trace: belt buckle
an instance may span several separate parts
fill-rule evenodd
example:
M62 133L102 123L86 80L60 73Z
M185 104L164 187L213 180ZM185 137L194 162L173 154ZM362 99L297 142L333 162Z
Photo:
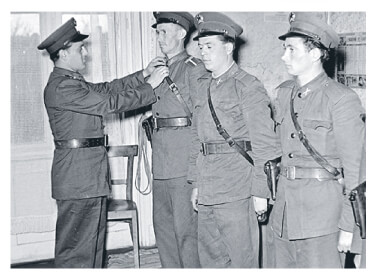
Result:
M286 174L287 179L292 180L296 179L296 167L294 166L287 166Z
M107 147L109 142L108 139L108 135L106 135L108 134L104 135L104 147Z
M71 148L80 148L81 147L80 143L78 139L72 139L71 142Z
M233 138L231 137L227 138L226 140L230 147L233 147L235 144L235 142Z
M158 128L157 123L157 118L153 117L152 116L153 128L155 130L159 129Z
M201 151L204 156L208 155L207 154L207 143L202 143L201 146Z

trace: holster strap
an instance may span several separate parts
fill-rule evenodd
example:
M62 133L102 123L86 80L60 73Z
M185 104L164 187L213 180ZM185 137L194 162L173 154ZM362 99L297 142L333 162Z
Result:
M154 129L164 128L171 127L184 127L191 126L191 122L190 118L186 117L166 118L155 118L154 116L153 121L153 125Z
M105 136L96 138L83 138L79 139L61 140L56 140L54 141L56 149L66 149L85 148L103 146L107 146L108 144L108 137L106 134Z
M202 143L201 146L201 152L202 152L204 156L212 154L220 154L233 153L238 151L233 147L229 146L230 145L226 142L221 142L223 143ZM251 142L249 141L237 141L237 142L241 148L243 148L247 153L247 151L251 151Z
M341 178L341 175L340 175L336 177L323 168L308 168L292 166L285 166L281 165L281 172L279 173L285 177L290 180L299 179L336 179Z

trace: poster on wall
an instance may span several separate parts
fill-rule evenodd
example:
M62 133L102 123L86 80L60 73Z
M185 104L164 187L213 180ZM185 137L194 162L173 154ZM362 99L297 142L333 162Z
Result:
M357 33L347 33L339 34L340 40L338 48L337 76L337 81L348 86L352 88L366 88L366 32L359 32Z

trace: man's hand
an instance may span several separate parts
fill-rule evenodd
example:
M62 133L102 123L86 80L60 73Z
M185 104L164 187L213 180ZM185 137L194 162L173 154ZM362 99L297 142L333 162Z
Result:
M162 81L169 75L169 71L168 67L164 66L160 66L153 71L151 75L146 82L150 84L152 87L154 89L159 86Z
M192 191L191 198L191 202L194 210L198 212L198 188L194 188Z
M337 248L339 252L343 252L345 253L349 251L350 251L351 246L353 237L353 233L340 230L338 244Z
M253 197L254 208L257 215L261 215L266 212L267 212L267 199L265 198L261 198L254 196Z
M157 67L162 66L166 66L166 59L163 57L157 57L153 59L143 71L143 74L144 78L145 78L152 74Z

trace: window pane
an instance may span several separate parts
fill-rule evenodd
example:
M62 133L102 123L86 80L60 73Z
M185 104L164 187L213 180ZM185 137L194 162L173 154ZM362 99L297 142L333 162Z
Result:
M41 54L37 47L40 42L39 21L39 14L12 14L11 17L11 143L15 145L36 143L44 141L44 133L43 94L41 70Z

